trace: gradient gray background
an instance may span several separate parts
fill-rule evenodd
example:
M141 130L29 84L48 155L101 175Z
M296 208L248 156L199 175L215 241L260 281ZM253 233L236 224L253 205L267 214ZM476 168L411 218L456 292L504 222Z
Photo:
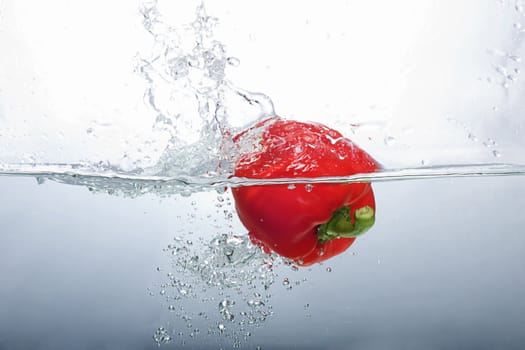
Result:
M277 281L271 288L274 315L260 328L252 330L251 340L244 347L335 349L437 349L450 348L473 349L522 349L525 345L525 273L525 239L524 234L525 180L523 177L475 178L375 183L379 219L374 229L355 243L349 251L321 266L294 272L287 268L278 269L279 277L307 281L289 291ZM168 258L162 250L182 225L190 230L191 226L175 217L189 210L188 200L196 200L203 208L199 215L206 216L206 194L193 198L171 198L160 201L153 197L128 199L92 194L84 188L49 183L39 185L32 179L2 177L0 181L2 195L0 249L0 349L155 349L151 334L170 316L161 299L147 295L157 277L155 267L167 264ZM227 347L228 341L207 334L204 328L196 339L187 343L186 348L217 348L220 340ZM202 306L196 301L187 305L196 309ZM177 338L168 348L178 348ZM173 327L177 329L177 320L173 318ZM205 238L210 232L199 232ZM203 310L213 314L217 310Z

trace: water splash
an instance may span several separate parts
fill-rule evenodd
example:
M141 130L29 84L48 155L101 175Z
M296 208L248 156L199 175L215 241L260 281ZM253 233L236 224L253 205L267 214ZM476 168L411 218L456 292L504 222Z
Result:
M140 58L136 70L143 77L147 84L144 96L145 101L157 115L154 128L160 132L167 134L169 141L162 155L154 167L144 169L144 173L165 176L179 175L212 177L231 173L236 153L231 140L232 136L248 125L274 114L272 101L264 94L254 94L235 87L226 77L226 66L236 66L240 63L237 58L228 56L225 45L216 39L213 32L219 22L217 18L208 15L203 3L196 8L196 19L191 23L177 27L165 23L157 7L157 1L144 2L141 8L144 28L151 34L154 42L153 50Z

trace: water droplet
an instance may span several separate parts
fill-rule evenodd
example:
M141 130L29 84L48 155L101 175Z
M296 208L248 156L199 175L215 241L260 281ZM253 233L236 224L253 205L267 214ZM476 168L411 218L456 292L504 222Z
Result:
M289 184L287 188L290 190L294 190L296 188L295 184Z
M384 144L387 146L392 146L394 143L395 145L396 139L392 136L386 136L384 139Z
M288 278L284 278L282 283L284 286L288 286L289 284L290 283Z
M174 312L176 309L177 308L173 305L169 305L168 308L169 311Z
M312 192L313 189L313 185L311 184L306 184L305 187L306 192Z
M494 139L490 138L487 141L487 142L489 146L489 147L496 146L497 146L497 142Z
M332 272L332 268L331 267L327 267L326 270L328 272Z
M240 65L240 60L238 58L234 57L228 57L227 60L227 62L230 66L237 67Z
M468 137L471 141L476 142L477 140L477 138L474 134L470 133L469 132Z
M501 153L497 150L493 150L492 155L493 153L493 156L498 158L501 157Z
M521 57L516 55L509 55L509 57L508 55L509 59L517 63L520 63L521 61Z
M224 331L226 328L224 324L220 323L219 323L217 327L218 329L221 333L224 332Z

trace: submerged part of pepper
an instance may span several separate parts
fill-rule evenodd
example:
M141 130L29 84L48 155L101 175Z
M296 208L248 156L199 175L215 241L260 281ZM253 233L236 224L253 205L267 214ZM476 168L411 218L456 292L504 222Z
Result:
M336 210L329 221L319 226L317 233L318 241L322 243L329 241L335 238L349 238L356 237L366 232L370 228L372 227L375 221L375 210L370 206L365 206L354 211L354 220L352 220L351 210L350 206L346 205Z

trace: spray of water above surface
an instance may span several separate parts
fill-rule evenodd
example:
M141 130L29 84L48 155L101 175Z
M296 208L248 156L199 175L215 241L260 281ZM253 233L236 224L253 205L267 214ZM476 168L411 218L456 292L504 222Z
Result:
M41 183L46 179L88 187L92 191L135 197L147 193L155 193L163 196L180 193L184 195L212 188L220 190L226 187L260 184L260 181L232 177L237 156L257 146L257 135L247 144L235 144L231 137L263 120L276 115L272 101L265 94L248 92L236 86L228 77L228 69L233 69L241 63L238 58L229 55L226 45L217 39L214 32L219 23L218 19L208 14L203 3L196 7L194 20L185 24L174 25L167 22L158 1L143 1L139 10L144 30L151 45L136 55L135 74L144 82L143 101L152 115L152 135L136 145L126 142L130 147L121 156L119 161L110 161L106 159L71 162L39 162L39 156L27 155L18 161L0 162L0 175L33 176ZM314 179L266 179L265 184L300 182L339 182L380 181L450 176L523 175L523 165L515 162L501 163L484 162L478 163L429 162L423 159L419 167L387 167L375 174L356 174L345 177ZM403 158L398 152L407 152L409 146L401 143L387 123L349 123L350 137L384 138L384 146L392 151L391 156ZM503 161L502 152L493 139L479 140L493 157ZM465 129L465 139L478 141L476 135L463 123L449 117L448 122ZM90 138L96 137L98 128L89 126L86 132ZM375 135L378 130L385 135ZM465 153L458 148L458 154Z

